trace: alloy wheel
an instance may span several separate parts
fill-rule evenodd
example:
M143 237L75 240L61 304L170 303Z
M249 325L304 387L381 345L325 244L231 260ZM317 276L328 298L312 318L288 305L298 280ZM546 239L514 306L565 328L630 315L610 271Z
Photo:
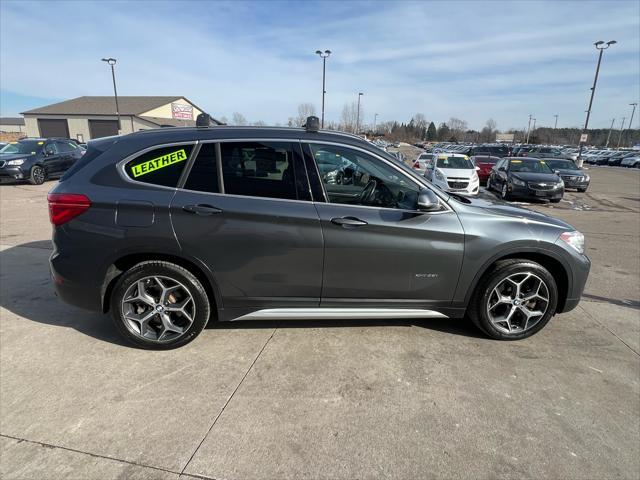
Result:
M489 296L486 307L489 320L497 330L505 334L519 334L533 328L544 317L549 305L549 288L541 278L530 272L520 272L508 276L499 282L494 288Z
M45 172L43 168L38 166L37 166L33 168L32 173L32 177L35 184L39 185L44 183L45 179Z
M194 298L185 286L174 279L164 276L149 276L138 280L127 288L121 304L121 311L125 326L133 334L144 339L163 343L171 341L183 335L189 329L193 322L196 314Z

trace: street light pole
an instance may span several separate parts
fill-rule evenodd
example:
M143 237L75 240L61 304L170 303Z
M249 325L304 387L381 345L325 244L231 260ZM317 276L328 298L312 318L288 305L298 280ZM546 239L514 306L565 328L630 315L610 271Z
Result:
M356 135L357 135L359 130L360 110L360 102L361 96L364 94L361 92L359 93L358 94L357 112L356 129Z
M535 135L536 123L537 119L535 118L533 118L533 126L531 130L531 133L532 131L533 135Z
M331 52L330 50L326 50L323 52L318 49L315 53L321 57L323 61L323 69L322 92L322 103L321 124L321 128L324 128L325 99L326 89L325 87L326 69L326 58L330 56Z
M524 143L528 144L529 142L530 133L531 129L531 124L532 116L530 113L529 117L529 121L528 124L526 142Z
M376 133L376 122L378 114L379 113L375 113L374 115L373 132L374 136Z
M559 115L557 114L554 115L555 119L555 120L553 132L553 141L554 143L557 142L557 137L556 133L558 118Z
M118 98L116 85L115 72L114 67L117 61L116 59L112 58L103 58L102 61L107 63L111 68L112 77L114 90L115 105L118 125L118 134L122 133L121 132L121 125L119 109L118 102Z
M608 148L611 135L615 120L615 118L613 118L611 124L610 129L608 134L606 143L605 148Z
M618 141L616 149L617 148L621 147L620 146L621 141L624 129L624 125L626 118L627 117L623 117L622 120L620 132Z
M631 129L634 115L637 104L638 103L632 103L628 105L633 106L632 113L629 124L627 128L627 133L625 136L625 140L627 140Z
M554 130L557 128L558 116L560 116L556 114L554 115L555 119Z
M614 40L608 42L598 41L593 44L599 52L598 60L593 85L591 89L591 94L584 127L580 138L578 155L577 160L577 166L582 167L582 152L585 142L582 141L584 135L585 135L588 128L588 124L592 107L593 100L601 63L603 51L607 49L612 45L618 43Z

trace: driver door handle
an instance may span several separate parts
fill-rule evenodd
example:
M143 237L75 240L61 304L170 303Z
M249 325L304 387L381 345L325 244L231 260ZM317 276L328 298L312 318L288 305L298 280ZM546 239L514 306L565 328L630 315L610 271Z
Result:
M331 222L337 225L348 227L352 227L363 226L368 225L368 222L359 219L355 217L337 217L331 219Z
M206 216L214 214L222 213L222 210L213 206L204 204L199 204L195 205L186 205L181 208L186 212L191 213L202 216Z

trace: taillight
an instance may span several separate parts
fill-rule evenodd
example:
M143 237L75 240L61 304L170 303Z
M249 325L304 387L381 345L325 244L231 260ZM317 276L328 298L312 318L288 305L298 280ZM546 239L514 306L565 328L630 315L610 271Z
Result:
M418 169L420 168L420 164L418 161L414 162L413 167L413 168Z
M86 211L91 206L91 202L89 198L82 194L54 194L56 193L47 195L49 210L50 222L57 227L69 221Z

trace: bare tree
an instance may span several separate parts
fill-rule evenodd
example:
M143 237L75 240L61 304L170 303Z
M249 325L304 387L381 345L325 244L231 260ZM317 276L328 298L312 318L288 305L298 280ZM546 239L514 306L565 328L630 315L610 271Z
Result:
M446 123L449 128L450 132L452 138L460 139L464 132L468 131L468 126L466 121L453 117Z
M341 119L341 129L347 132L354 133L356 129L356 124L358 117L358 109L357 102L352 102L344 105L342 112ZM359 113L362 117L362 108Z
M249 124L248 123L247 119L240 113L238 112L234 112L232 116L232 123L233 125L242 126Z
M258 126L266 126L266 123L264 121L260 120L255 122L251 125Z
M294 125L292 126L300 127L306 123L307 117L316 115L316 113L314 105L310 103L300 103L297 108L298 112L298 116L294 119Z
M226 116L222 116L219 120L224 124L228 124L229 122Z

